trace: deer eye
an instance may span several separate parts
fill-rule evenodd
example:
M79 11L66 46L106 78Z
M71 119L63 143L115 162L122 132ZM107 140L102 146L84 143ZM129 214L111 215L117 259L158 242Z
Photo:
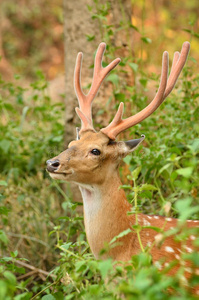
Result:
M94 149L90 151L92 152L91 153L94 155L100 155L101 153L98 149Z

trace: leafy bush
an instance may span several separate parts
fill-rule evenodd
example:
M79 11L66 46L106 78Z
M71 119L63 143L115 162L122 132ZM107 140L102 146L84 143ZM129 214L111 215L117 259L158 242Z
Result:
M197 275L190 277L187 289L184 275L185 270L183 262L187 258L198 268L199 257L196 252L181 256L182 266L172 278L168 272L175 263L175 261L160 270L158 266L152 264L149 248L132 257L132 261L128 264L113 262L109 259L105 261L96 261L91 254L86 240L82 217L81 203L73 203L70 188L49 178L45 171L45 161L61 152L64 148L64 107L62 103L55 103L48 95L46 90L47 84L42 73L38 72L36 81L27 89L20 87L20 78L16 77L14 83L0 82L1 93L0 104L0 169L1 173L0 182L0 299L42 299L46 300L63 299L196 299L189 288L199 284L199 279ZM136 212L166 215L165 205L171 204L171 209L166 211L168 215L186 220L187 218L198 219L199 191L198 185L199 177L199 143L198 106L199 96L198 92L199 76L192 73L194 62L190 61L184 70L176 89L155 114L127 132L125 138L140 136L143 132L146 136L144 146L136 150L132 156L125 157L124 161L128 166L129 171L122 170L124 185L129 201L133 202ZM112 107L114 112L120 101L125 101L126 115L135 113L145 107L147 102L146 94L149 82L158 83L157 75L143 72L143 59L133 59L130 52L122 61L120 67L109 75L107 80L113 88ZM89 8L95 18L101 17L104 39L109 44L106 54L108 58L115 58L117 50L110 44L114 28L110 28L106 18L110 9L109 5L102 6L96 1L98 7L94 14L93 9ZM180 231L180 227L165 234L175 234L178 239L185 240L190 233L186 230ZM145 36L140 36L142 43L150 43L150 39ZM130 25L122 23L119 30L127 30ZM134 78L136 86L132 87L130 77ZM106 107L107 111L111 111L108 100ZM125 75L121 78L118 74ZM198 241L194 241L198 247ZM138 232L142 229L137 227Z
M61 185L49 179L45 171L45 160L60 152L63 148L63 104L53 104L51 99L46 95L46 83L41 73L37 80L28 91L15 84L1 82L2 95L1 102L1 138L0 142L1 190L0 201L1 225L0 238L1 246L0 291L5 299L55 299L74 299L78 298L89 299L114 299L135 297L139 299L166 299L172 290L173 294L184 299L195 299L184 285L182 274L184 270L183 266L175 276L171 277L166 273L172 265L159 271L157 266L152 265L149 250L132 257L132 263L127 265L121 263L117 265L110 260L104 261L95 261L90 253L85 237L81 211L75 210L81 203L72 203L70 199L70 190L64 193ZM199 147L197 118L198 114L198 97L197 90L199 79L192 76L190 69L186 68L178 88L178 92L172 95L153 116L138 126L139 135L145 132L146 138L145 146L140 150L136 150L135 154L124 159L132 173L128 177L128 181L123 187L128 193L129 202L137 198L137 211L143 211L149 213L165 214L164 207L168 200L172 205L171 216L180 216L182 220L187 218L198 219L198 161ZM135 101L136 92L125 102L132 105L132 112L141 109L145 104ZM188 258L198 265L198 254L194 253ZM198 278L192 277L188 285L193 286L198 282ZM180 238L185 239L189 233L184 231ZM136 129L131 129L131 135L138 135ZM115 95L123 93L118 89ZM45 271L54 268L52 273ZM134 182L134 187L129 183ZM33 268L28 271L28 266Z

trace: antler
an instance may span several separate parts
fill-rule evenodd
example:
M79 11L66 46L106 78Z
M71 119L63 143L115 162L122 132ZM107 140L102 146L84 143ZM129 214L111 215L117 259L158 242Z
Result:
M99 89L102 82L108 73L120 62L120 58L117 58L104 68L102 66L102 60L104 52L106 48L106 44L104 43L100 43L96 54L94 67L93 78L92 84L89 92L86 96L81 89L81 78L80 78L82 59L83 55L80 51L77 56L75 71L74 78L74 84L75 90L78 100L80 109L76 107L76 111L82 122L80 133L83 131L88 130L94 130L92 123L92 111L91 113L92 102L94 99Z
M139 123L145 119L153 113L161 104L164 100L170 93L174 87L176 82L185 63L189 52L190 46L189 42L185 42L182 47L181 54L179 52L175 52L172 64L170 75L167 82L168 70L168 52L165 51L163 54L162 68L161 77L159 88L157 93L155 97L149 105L141 111L135 115L123 120L122 117L124 104L120 103L118 110L113 120L107 127L100 130L105 134L111 139L114 140L119 133Z

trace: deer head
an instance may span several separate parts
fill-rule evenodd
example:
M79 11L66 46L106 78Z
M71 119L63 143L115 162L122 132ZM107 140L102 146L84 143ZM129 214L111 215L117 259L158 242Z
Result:
M78 183L87 184L101 183L104 179L116 169L121 159L136 149L140 143L145 139L143 134L140 139L136 139L125 142L115 140L118 134L127 129L141 122L153 113L170 93L174 87L178 77L186 61L190 46L189 42L184 42L181 53L175 52L169 79L168 76L168 54L165 50L163 54L161 78L159 88L156 95L149 105L137 114L126 119L122 119L123 109L124 104L120 103L118 110L112 122L106 127L97 132L95 130L92 123L92 115L91 111L92 103L99 89L102 82L106 76L120 61L119 57L113 61L106 67L102 67L102 58L106 47L105 43L101 43L98 48L95 59L94 71L92 84L89 92L86 96L81 89L81 81L80 77L81 71L81 66L83 54L79 53L77 57L74 78L74 85L80 108L76 108L76 112L81 120L81 131L77 130L77 140L71 142L66 150L57 156L47 161L47 169L51 177L55 179L61 179Z

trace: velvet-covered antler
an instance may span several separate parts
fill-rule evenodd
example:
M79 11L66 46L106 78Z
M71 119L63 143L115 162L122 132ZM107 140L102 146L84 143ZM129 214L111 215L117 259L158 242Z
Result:
M92 123L92 111L91 113L92 102L94 99L99 89L101 84L108 73L120 62L120 58L117 58L104 68L103 66L102 68L102 60L104 52L106 48L106 44L104 43L100 43L96 54L94 67L93 78L92 84L89 92L86 96L81 89L81 80L80 76L81 72L81 67L83 54L81 52L77 55L75 71L74 78L74 82L75 90L78 100L79 104L79 108L76 108L76 111L82 122L80 133L80 135L82 131L90 130L94 130Z
M162 70L160 84L158 91L155 97L148 106L139 112L135 115L123 120L122 118L123 110L123 103L121 103L115 116L113 120L107 127L100 130L105 134L111 139L114 140L118 134L126 129L131 127L139 123L145 119L153 113L161 104L173 89L188 56L190 46L189 42L185 42L182 47L181 53L175 51L170 75L167 81L168 73L168 52L164 51L163 55Z

